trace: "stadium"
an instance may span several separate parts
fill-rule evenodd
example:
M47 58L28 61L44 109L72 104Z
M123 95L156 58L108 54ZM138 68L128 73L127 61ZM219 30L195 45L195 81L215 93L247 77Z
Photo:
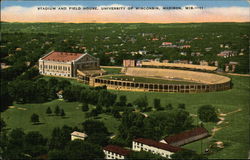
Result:
M83 77L81 78L91 86L107 86L108 89L122 90L129 91L158 92L170 92L193 93L220 91L227 90L231 88L231 79L227 77L212 73L183 70L170 69L154 68L131 67L127 67L122 69L123 74L115 75L108 75L93 77Z

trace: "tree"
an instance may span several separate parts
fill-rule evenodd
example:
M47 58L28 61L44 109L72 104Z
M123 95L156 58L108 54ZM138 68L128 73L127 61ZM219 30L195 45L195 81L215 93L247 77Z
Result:
M178 108L183 109L185 109L185 104L180 104L179 103Z
M161 104L161 103L160 99L156 98L154 100L154 108L157 110L161 110L162 109Z
M4 149L4 153L2 155L3 159L30 159L23 155L24 142L24 138L25 134L21 128L16 128L18 129L13 129L10 133L8 139L7 144L5 148L2 149ZM1 142L0 144L2 144L2 140Z
M47 145L47 139L44 138L40 133L36 131L32 131L25 135L24 140L25 147L23 148L26 154L28 154L32 156L33 157L40 156L38 155L46 154L47 152L47 148L46 143Z
M48 107L46 111L46 114L50 115L51 113L52 115L52 111L50 107Z
M9 85L9 88L8 88L10 96L19 103L21 103L34 102L36 93L37 92L35 87L35 83L33 81L21 80L14 80L16 81L12 81Z
M5 122L1 117L0 122L0 133L5 126L6 128L6 123Z
M0 84L1 91L0 94L0 103L1 107L0 108L0 112L2 112L8 108L8 106L12 105L13 101L13 99L10 94L8 90L8 81L5 81L1 79Z
M34 125L35 124L39 122L39 115L38 115L34 113L31 115L31 123L32 121Z
M172 110L173 108L172 104L167 104L166 107L167 110Z
M44 138L43 135L42 135L37 131L30 131L32 132L28 132L25 136L24 138L26 146L27 145L46 145L47 141L48 140Z
M86 121L82 123L84 132L88 135L94 134L97 133L102 133L108 135L109 133L106 127L103 122L95 120L86 120Z
M89 105L87 103L83 103L82 110L84 112L88 111L89 109Z
M103 133L94 133L92 134L87 137L87 141L93 144L96 144L102 146L106 146L108 144L109 138L107 134Z
M68 80L61 80L60 82L59 80L58 87L60 90L63 90L67 87L71 85L70 81Z
M148 138L156 139L156 140L160 138L162 136L168 134L168 135L173 134L179 133L186 130L190 129L193 127L192 122L193 124L193 120L192 118L187 111L186 111L182 109L175 109L173 110L166 111L162 112L158 112L151 115L147 118L145 119L144 124L144 130L143 135Z
M119 105L122 106L126 106L127 100L127 99L126 95L121 95L119 98Z
M61 109L60 112L60 116L63 117L65 116L65 113L63 109Z
M185 159L189 159L196 160L194 159L201 160L205 160L208 158L204 156L196 153L197 152L190 150L184 149L182 150L181 150L171 155L171 159L176 160Z
M58 105L57 105L54 111L54 114L58 116L60 113L60 109Z
M71 137L70 135L74 130L73 128L65 125L61 128L59 128L57 127L53 129L50 141L49 142L49 147L50 151L52 149L57 149L61 150L65 148L66 144L70 142L71 141Z
M133 139L139 137L141 137L142 133L143 133L144 125L143 121L145 117L142 114L133 112L124 112L122 115L121 123L118 129L119 131L119 137L120 137L127 140L129 142Z
M57 149L49 151L48 156L49 160L68 160L67 155L67 154L64 150L60 150Z
M106 107L112 106L115 102L116 100L116 94L111 93L106 90L103 89L99 91L98 96L98 105L100 105Z
M147 110L148 102L147 97L145 96L140 96L142 97L138 97L134 102L134 106L135 105L142 111L146 111Z
M198 110L198 115L200 120L204 122L217 122L219 120L217 116L217 114L214 107L210 105L203 105L205 106L201 106Z
M118 110L114 109L113 108L112 113L115 118L121 118L121 116Z
M79 159L104 159L104 154L102 150L99 146L93 144L80 140L73 140L75 141L70 141L69 144L67 144L65 151L67 154L67 158L70 159L74 160Z

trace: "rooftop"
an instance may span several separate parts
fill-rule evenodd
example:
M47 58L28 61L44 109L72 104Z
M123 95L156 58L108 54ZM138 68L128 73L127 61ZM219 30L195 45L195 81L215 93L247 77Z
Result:
M81 132L75 131L71 133L71 136L83 137L83 138L87 137L87 134Z
M178 147L171 146L171 145L159 142L149 139L141 138L139 138L132 141L137 142L151 146L161 149L166 150L172 152L176 152L182 150L182 148Z
M131 152L133 152L127 149L125 149L121 147L113 145L109 145L105 147L102 149L108 151L119 154L120 155L126 156L127 155Z
M58 52L54 51L52 52L47 55L41 58L44 60L52 61L67 62L72 61L77 59L84 54L80 53L76 53L62 52Z
M200 128L196 128L180 133L175 135L169 136L163 139L169 144L174 143L180 141L193 137L199 135L206 133L207 133L207 135L209 134L207 130L205 128L199 127Z

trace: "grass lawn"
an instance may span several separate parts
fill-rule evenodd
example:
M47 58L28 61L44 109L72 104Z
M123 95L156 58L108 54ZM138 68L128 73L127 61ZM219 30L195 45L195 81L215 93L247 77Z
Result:
M33 131L37 131L41 132L45 136L50 138L53 128L57 127L61 127L64 125L72 126L72 127L76 126L82 128L81 123L87 119L84 112L81 111L81 103L75 102L66 102L62 100L55 100L50 102L39 104L16 104L5 112L2 115L7 124L7 128L23 128L25 132ZM110 132L117 133L117 129L120 123L116 119L112 117L114 116L101 114L97 117L99 121L103 121ZM56 105L64 109L66 115L64 119L60 116L47 116L46 111L47 107L51 107L53 113ZM40 123L42 124L34 125L31 123L30 118L33 113L39 114ZM17 117L19 118L12 118Z
M108 68L102 67L104 68L101 68L105 70L107 74L120 74L121 72L121 68Z
M196 84L198 83L192 82L183 81L169 80L157 78L149 78L132 76L122 75L106 75L101 77L104 79L110 79L117 80L130 81L146 83L151 83L168 84Z
M220 129L211 137L203 140L202 150L204 151L211 141L221 141L225 144L225 148L208 156L209 158L232 159L247 158L249 147L249 94L250 89L249 87L250 77L231 76L233 84L233 89L225 91L202 93L197 94L193 93L189 94L181 93L166 93L144 92L134 92L111 90L110 91L119 95L126 95L129 102L133 102L137 97L146 95L150 106L153 106L153 99L157 98L161 99L162 107L169 103L170 103L176 108L180 102L186 104L186 110L191 113L194 118L194 124L198 123L197 110L200 106L208 104L215 106L218 112L227 114L222 118L226 118L221 124L217 125L214 123L204 123L205 126L210 132L212 134L211 130L215 127ZM50 102L41 104L15 104L15 108L9 109L2 113L2 116L6 122L8 128L15 128L20 127L27 131L32 131L36 130L39 131L46 136L50 135L53 128L64 125L76 126L81 127L81 124L86 118L84 114L81 110L80 103L75 102L71 103L59 100L55 100ZM99 120L103 121L110 131L116 133L120 122L113 118L112 116L101 114ZM44 113L49 105L53 111L57 104L64 109L67 118L63 119L60 117L52 116L48 116ZM184 146L182 147L194 150L200 153L201 149L201 142L199 141ZM30 121L30 117L33 112L39 114L41 123L45 124L33 125ZM149 115L157 111L153 111L149 113Z

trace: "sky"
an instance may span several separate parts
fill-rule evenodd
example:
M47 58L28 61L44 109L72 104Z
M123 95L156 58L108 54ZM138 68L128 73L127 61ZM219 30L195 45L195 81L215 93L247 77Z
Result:
M202 22L250 22L250 15L249 0L193 0L195 1L189 0L153 0L150 1L146 0L127 0L123 1L119 0L112 1L106 0L101 1L95 0L89 1L85 0L71 1L23 1L19 0L17 1L3 0L1 3L1 21L16 22L51 22L74 23L90 23L94 22L101 23L138 23L142 22L147 23L179 23ZM157 10L135 9L135 7L159 7ZM109 8L118 7L125 8L118 10L103 10L104 7ZM40 7L55 7L55 10L51 10L37 9ZM84 10L83 7L97 7L98 10ZM179 9L163 9L163 7L182 7ZM73 10L69 7L79 7L81 10ZM185 9L186 6L191 6L196 9ZM66 10L59 10L58 7L66 7ZM128 7L134 7L131 11ZM199 8L203 6L203 9Z

